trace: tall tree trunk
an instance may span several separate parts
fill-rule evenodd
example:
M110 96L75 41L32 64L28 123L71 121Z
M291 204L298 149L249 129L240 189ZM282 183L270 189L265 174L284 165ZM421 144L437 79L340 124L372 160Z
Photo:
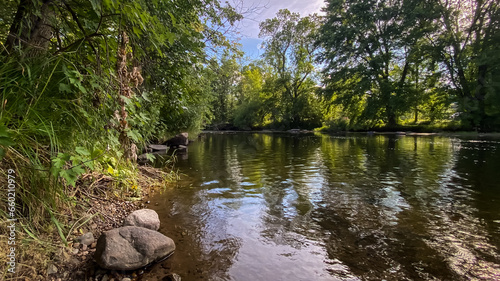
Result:
M43 0L40 7L35 7L32 1L26 0L21 0L18 6L17 11L7 37L5 44L5 48L3 52L11 53L15 47L20 47L22 51L27 51L23 56L32 57L44 54L47 50L51 39L53 35L53 32L51 23L54 19L53 0ZM36 9L39 9L38 13L36 13Z
M478 103L478 107L477 118L479 119L476 125L483 131L488 129L488 125L485 105L486 87L486 78L488 67L487 65L481 65L478 67L477 82L477 86L475 92L475 98Z
M386 110L388 110L387 115L387 119L388 121L387 126L390 128L395 128L397 125L397 120L396 116L392 110L392 108L389 109L390 106L388 106L387 105Z

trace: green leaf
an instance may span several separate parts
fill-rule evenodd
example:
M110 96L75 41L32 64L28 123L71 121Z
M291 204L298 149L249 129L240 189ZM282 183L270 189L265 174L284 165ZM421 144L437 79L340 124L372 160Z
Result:
M101 155L103 152L103 150L99 149L94 149L91 153L90 158L92 158L92 159L97 157Z
M75 150L78 154L85 156L90 156L91 153L85 148L83 147L76 147Z
M151 162L153 162L156 158L153 154L149 153L146 154L147 159Z
M167 40L168 40L170 45L174 45L173 44L175 41L176 35L174 33L168 32L165 35Z
M69 161L70 157L70 155L65 153L58 153L57 157L53 159L52 158L53 166L57 168L62 168L66 163L66 161Z
M140 134L138 134L135 130L131 130L127 132L127 136L131 138L135 142L139 142L141 137Z

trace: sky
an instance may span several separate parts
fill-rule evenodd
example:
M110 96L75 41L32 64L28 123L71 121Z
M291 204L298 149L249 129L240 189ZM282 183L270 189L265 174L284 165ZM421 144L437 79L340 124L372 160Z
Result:
M269 18L273 18L280 9L287 9L293 12L297 12L302 16L306 16L313 13L320 13L321 8L325 5L324 0L234 0L233 3L244 12L250 9L249 13L244 13L245 18L239 25L241 38L240 42L243 46L242 49L250 58L258 58L262 51L259 47L263 40L258 38L259 30L259 22Z

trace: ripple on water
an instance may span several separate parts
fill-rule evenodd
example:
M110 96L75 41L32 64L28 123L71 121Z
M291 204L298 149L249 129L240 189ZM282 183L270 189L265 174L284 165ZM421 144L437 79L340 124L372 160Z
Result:
M168 262L169 269L180 274L186 280L461 280L500 280L500 215L499 211L500 191L495 183L487 178L495 178L497 169L494 164L500 162L499 141L479 142L441 137L350 136L346 137L269 135L261 134L207 135L204 142L192 143L187 160L178 161L179 170L190 179L191 188L182 186L162 194L158 205L163 231L174 238L178 247L176 253ZM161 268L153 267L146 279L163 278Z

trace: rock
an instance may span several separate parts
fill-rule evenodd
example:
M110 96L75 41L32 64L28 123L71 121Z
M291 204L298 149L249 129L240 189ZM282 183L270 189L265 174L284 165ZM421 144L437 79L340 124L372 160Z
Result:
M72 252L73 255L77 255L79 252L79 250L77 249L73 249Z
M47 273L48 275L55 274L58 272L58 268L53 264L49 264L47 269Z
M160 226L160 222L158 214L154 210L148 209L141 209L131 213L130 215L126 217L123 226L135 226L142 227L157 231Z
M73 243L73 248L79 248L81 244L77 242L78 243Z
M122 281L133 281L129 278L124 278L122 279L120 280Z
M108 281L109 279L108 275L104 275L101 280L102 281Z
M134 270L145 266L151 263L162 259L172 254L175 249L175 245L172 239L156 231L142 227L132 226L126 226L105 232L98 238L96 251L94 257L98 265L105 269L118 270Z
M181 277L177 274L176 273L172 273L168 275L163 278L162 281L181 281Z
M84 244L82 246L82 251L86 251L88 246Z
M181 145L186 146L189 144L188 135L187 131L186 133L182 133L166 141L164 144L168 146L177 147Z
M95 242L93 242L90 246L91 250L92 249L96 248L97 243Z
M94 236L92 232L88 232L78 237L75 240L80 243L88 246L92 244L94 241Z
M165 145L157 145L152 144L148 145L148 147L149 148L153 151L165 151L169 149L169 146Z

